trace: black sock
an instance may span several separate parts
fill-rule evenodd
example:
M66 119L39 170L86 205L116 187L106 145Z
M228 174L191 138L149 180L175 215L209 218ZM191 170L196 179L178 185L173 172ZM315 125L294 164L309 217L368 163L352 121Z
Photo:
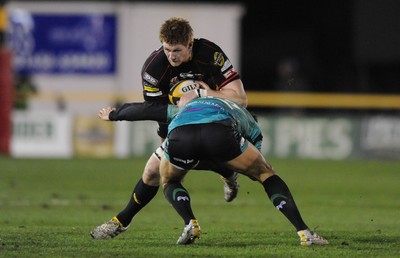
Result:
M164 188L164 194L167 200L168 200L185 222L185 225L189 224L191 219L195 219L191 206L189 193L187 191L182 185L180 182L176 182L172 181L172 182L167 183Z
M124 210L120 212L117 216L118 219L123 225L125 227L131 223L133 217L144 207L154 198L157 193L159 186L154 186L146 185L141 178L136 185L134 189L128 204L127 205Z
M304 222L297 207L288 187L284 181L277 175L273 175L267 179L262 183L266 192L274 206L284 214L293 225L297 231L307 229L307 225Z

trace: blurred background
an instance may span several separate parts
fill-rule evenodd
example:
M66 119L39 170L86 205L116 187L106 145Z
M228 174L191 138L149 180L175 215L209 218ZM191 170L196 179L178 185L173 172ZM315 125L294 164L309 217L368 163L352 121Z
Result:
M400 24L398 16L400 9L400 2L395 0L381 0L295 1L266 1L266 8L260 8L258 4L251 1L245 4L247 11L243 17L242 24L243 32L242 37L243 47L242 51L244 80L247 80L246 86L258 90L294 90L303 90L315 92L356 92L379 93L399 93L400 67ZM282 78L281 69L289 70L302 78L299 84L292 87L284 87L278 83ZM261 58L263 62L255 65L253 61ZM260 79L260 74L264 75L264 80Z
M144 61L151 51L160 46L158 30L163 21L172 16L180 16L189 19L195 31L195 37L204 37L220 45L240 73L249 97L249 108L257 114L265 137L263 151L265 155L287 158L335 159L398 159L400 155L400 19L400 0L268 1L260 5L259 1L1 1L0 22L1 55L0 62L0 150L3 155L18 157L68 158L73 157L125 157L149 155L159 144L155 124L151 122L130 123L126 122L108 123L97 119L97 112L100 108L124 102L142 101L140 70Z

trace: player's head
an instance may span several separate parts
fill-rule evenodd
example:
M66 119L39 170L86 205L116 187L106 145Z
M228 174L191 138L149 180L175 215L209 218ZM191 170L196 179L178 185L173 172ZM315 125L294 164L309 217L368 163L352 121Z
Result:
M180 65L185 62L189 61L191 57L193 44L193 30L190 24L186 19L174 17L167 20L161 25L160 30L159 39L163 46L164 52L167 56L168 60L172 66L176 67Z

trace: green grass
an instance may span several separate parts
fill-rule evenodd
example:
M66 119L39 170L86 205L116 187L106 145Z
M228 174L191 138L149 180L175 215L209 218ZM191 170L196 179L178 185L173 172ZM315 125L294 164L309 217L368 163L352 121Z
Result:
M92 240L88 234L91 229L109 219L125 207L134 185L140 178L146 159L75 159L69 160L15 159L0 157L0 257L200 257L400 257L400 161L345 161L271 160L278 173L288 184L306 223L311 227L319 225L318 232L330 241L330 245L306 248L299 245L295 230L282 214L274 208L267 198L261 185L243 176L238 179L241 185L238 198L231 203L224 202L222 184L217 175L206 171L191 171L183 183L190 192L195 213L201 224L203 235L194 245L178 247L175 243L183 228L183 222L164 198L161 189L155 199L137 215L128 231L112 240Z

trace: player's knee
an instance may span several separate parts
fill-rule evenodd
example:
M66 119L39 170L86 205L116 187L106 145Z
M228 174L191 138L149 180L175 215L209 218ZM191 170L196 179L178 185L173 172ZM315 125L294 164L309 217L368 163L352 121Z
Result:
M253 162L253 163L248 169L246 172L248 176L252 179L257 181L262 182L269 177L275 174L275 172L272 166L267 162L263 159L257 159L257 160Z
M157 171L151 170L147 170L145 169L143 174L142 176L143 182L149 185L159 185L160 179L160 175L158 169Z
M260 182L262 182L264 181L271 176L275 175L275 172L271 165L268 163L264 163L260 169L259 172L260 170L258 177Z
M148 161L145 167L142 178L145 183L151 185L159 185L160 179L160 174L159 169L160 161L156 158L152 156Z

